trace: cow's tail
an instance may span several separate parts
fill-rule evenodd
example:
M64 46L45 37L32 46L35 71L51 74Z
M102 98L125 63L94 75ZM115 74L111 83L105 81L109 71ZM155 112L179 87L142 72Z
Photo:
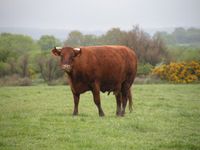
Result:
M131 87L128 91L128 95L129 107L129 111L132 112L133 108L132 96L131 89Z

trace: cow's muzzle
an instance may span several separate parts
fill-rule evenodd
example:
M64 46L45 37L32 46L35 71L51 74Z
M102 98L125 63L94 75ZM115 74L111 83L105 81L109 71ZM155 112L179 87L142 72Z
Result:
M72 69L71 65L65 65L67 64L61 66L61 68L65 71L69 73L70 73Z

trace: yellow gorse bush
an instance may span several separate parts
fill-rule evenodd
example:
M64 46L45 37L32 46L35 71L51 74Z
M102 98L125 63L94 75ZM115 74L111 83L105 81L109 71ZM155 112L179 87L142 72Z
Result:
M178 63L172 62L170 64L166 65L166 64L156 67L152 70L152 74L157 76L163 79L174 82L175 83L191 83L200 80L200 60L199 62L195 61L190 61L192 62L182 62Z

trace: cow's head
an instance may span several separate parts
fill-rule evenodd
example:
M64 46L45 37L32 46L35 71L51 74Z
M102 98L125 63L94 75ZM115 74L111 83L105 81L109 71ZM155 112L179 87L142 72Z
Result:
M73 62L75 58L76 57L81 54L81 49L79 48L63 47L64 48L60 47L54 47L56 48L52 49L52 53L56 56L59 56L61 58L60 61L61 59L60 64L62 69L68 73L70 73L72 71L73 67Z

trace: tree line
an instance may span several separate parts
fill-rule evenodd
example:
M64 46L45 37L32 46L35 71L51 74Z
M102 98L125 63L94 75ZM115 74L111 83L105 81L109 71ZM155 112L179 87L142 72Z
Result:
M79 31L73 31L68 34L66 40L62 41L58 39L51 35L45 35L41 36L39 40L33 40L30 36L24 35L5 33L0 34L0 78L4 78L5 76L9 76L16 75L20 78L35 79L41 79L48 83L52 83L56 79L62 78L64 74L58 67L58 58L52 57L51 53L51 49L56 46L69 46L74 47L96 45L124 45L133 49L134 49L138 57L140 64L144 64L142 70L140 67L141 73L147 74L151 68L157 64L162 63L169 62L171 58L166 46L161 34L156 34L153 36L151 36L142 30L138 26L134 26L130 31L124 31L119 28L113 28L109 30L104 34L100 36L89 34L84 34Z
M119 29L121 28L113 28L105 33L105 34L101 36L97 36L88 34L84 35L81 32L77 31L72 31L69 35L66 41L64 41L64 45L66 46L70 46L74 47L79 46L102 45L124 45L135 50L136 53L140 62L143 63L150 63L151 65L155 65L160 62L163 61L168 61L169 56L166 50L166 46L165 44L159 35L156 35L152 37L148 34L146 33L137 26L134 26L132 30L128 31L123 31Z
M200 46L200 29L196 28L190 28L186 29L181 27L177 28L175 28L175 29L172 33L162 32L158 32L155 34L159 34L163 39L166 43L166 44L175 45L184 45L182 44L189 45L193 45Z

